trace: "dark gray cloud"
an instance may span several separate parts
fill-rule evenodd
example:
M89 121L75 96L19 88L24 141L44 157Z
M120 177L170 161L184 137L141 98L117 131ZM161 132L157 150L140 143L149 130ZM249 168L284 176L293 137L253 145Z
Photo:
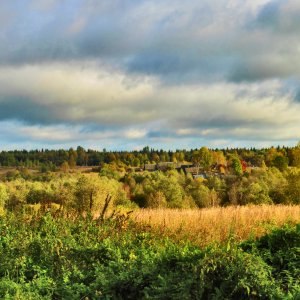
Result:
M275 58L271 53L270 56L256 57L245 58L236 64L229 77L230 80L234 82L253 81L257 81L271 79L287 79L291 77L297 77L299 73L299 62L294 60L297 58L294 56L283 58L279 54L275 54Z
M284 5L285 1L281 0L274 0L276 1L271 1L266 4L262 8L259 12L255 21L254 25L262 27L271 28L269 29L276 30L280 25L280 10L283 5Z
M274 0L267 3L260 8L255 17L250 19L245 27L244 36L240 36L240 40L237 44L236 61L232 64L228 79L234 82L253 81L257 81L273 79L278 79L288 81L291 79L299 78L300 74L299 69L298 51L300 43L298 38L300 33L300 6L299 2L292 0L285 1L281 0Z
M298 88L295 93L294 96L294 101L298 103L300 103L300 88Z
M36 64L59 61L88 60L97 60L123 68L126 72L158 76L165 82L194 82L208 80L212 81L229 79L236 82L262 80L272 78L285 78L295 75L297 68L288 65L293 65L293 58L298 58L297 47L293 47L291 43L298 43L293 37L300 29L300 7L295 0L283 1L269 1L261 7L257 4L255 10L250 10L249 3L236 1L231 8L226 1L205 1L201 3L173 1L171 6L169 1L110 1L112 3L91 1L84 2L77 0L75 2L47 0L41 2L33 1L29 3L5 5L5 9L10 12L11 20L4 25L0 37L0 64Z
M300 12L295 0L283 1L270 1L261 7L256 4L256 10L250 10L249 4L236 2L233 8L225 1L205 1L201 3L173 1L171 6L169 1L115 1L101 3L94 1L74 1L71 6L69 1L60 1L46 0L41 2L33 1L31 5L21 4L6 5L6 10L11 11L11 21L2 28L0 59L1 64L36 64L59 61L88 60L97 60L120 67L127 72L158 76L166 82L194 82L208 80L252 81L273 78L284 78L295 75L293 68L287 68L291 56L296 57L297 52L294 47L290 48L292 28L299 30L298 23ZM273 61L277 56L281 57L282 65ZM285 35L280 34L282 28L285 28ZM271 28L271 32L264 31Z
M257 16L251 23L254 29L261 29L270 30L272 34L279 35L288 35L300 33L299 32L300 19L299 21L300 14L300 5L298 1L292 0L284 1L286 0L273 0L264 5L257 15Z
M169 1L112 1L111 5L99 5L93 1L88 1L88 5L78 0L72 6L66 1L56 1L56 6L50 1L43 1L53 9L42 14L23 5L23 13L18 12L11 24L3 29L4 34L1 40L0 63L17 65L24 64L33 64L56 61L81 60L103 60L121 67L129 72L134 72L142 74L153 74L170 81L174 80L181 75L180 80L188 81L197 79L202 80L211 76L221 78L226 71L227 65L233 59L229 51L231 25L226 32L215 15L227 7L225 2L195 4L191 2L184 4L176 0L171 7ZM17 9L15 5L10 5L10 10Z
M54 113L50 110L41 103L34 103L30 98L26 98L23 96L8 97L3 99L0 98L0 120L8 120L12 119L24 121L30 124L44 124L45 122L49 124L57 122L57 118Z

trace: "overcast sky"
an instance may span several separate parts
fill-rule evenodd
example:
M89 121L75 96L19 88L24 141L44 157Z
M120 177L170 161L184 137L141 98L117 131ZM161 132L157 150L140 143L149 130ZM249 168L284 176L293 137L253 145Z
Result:
M79 145L96 149L139 149L147 145L155 148L176 149L200 147L204 145L212 147L295 145L300 137L300 0L290 0L123 0L11 0L0 2L0 149L65 148Z

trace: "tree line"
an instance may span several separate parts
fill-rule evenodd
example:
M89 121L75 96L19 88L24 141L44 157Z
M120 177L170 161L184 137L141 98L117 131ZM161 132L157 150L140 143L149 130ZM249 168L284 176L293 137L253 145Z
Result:
M126 166L141 167L148 163L152 164L164 162L190 162L208 168L217 163L226 165L228 161L233 161L233 164L237 164L237 168L242 168L244 165L239 165L239 161L249 166L263 167L265 165L268 167L276 167L282 171L289 166L300 167L300 143L294 147L275 147L259 149L252 148L214 149L209 149L205 147L198 149L168 151L151 149L146 147L139 151L107 151L104 149L100 151L88 149L78 146L76 150L72 148L68 150L61 149L57 150L50 150L46 149L36 150L26 150L0 151L0 166L15 167L40 168L45 171L53 171L57 168L63 166L67 168L73 168L76 166L97 166L105 164L114 163L122 164Z

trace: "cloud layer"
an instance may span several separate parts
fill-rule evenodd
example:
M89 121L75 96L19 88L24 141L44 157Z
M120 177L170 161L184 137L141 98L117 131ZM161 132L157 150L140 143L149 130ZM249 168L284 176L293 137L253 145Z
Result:
M134 1L56 0L24 1L16 3L9 1L0 4L0 136L3 148L67 147L79 144L93 148L130 149L142 147L146 145L168 148L198 147L204 144L212 147L243 146L261 146L277 144L295 144L300 138L300 107L299 94L300 68L298 59L300 48L299 36L300 5L295 0L279 1L212 0L208 1L150 0Z

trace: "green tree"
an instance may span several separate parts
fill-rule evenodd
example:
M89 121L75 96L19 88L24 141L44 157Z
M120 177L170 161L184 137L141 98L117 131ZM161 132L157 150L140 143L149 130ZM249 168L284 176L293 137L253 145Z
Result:
M56 203L60 205L60 210L69 213L74 209L76 210L74 206L75 200L75 187L77 183L76 179L73 177L69 178L63 178L57 179L53 182L51 182L52 187L53 191L53 199L54 199Z
M213 161L213 162L219 165L223 165L226 166L227 164L227 162L225 157L223 151L214 151L213 153L212 151Z
M160 159L159 155L155 152L154 151L151 155L151 161L158 163L160 160Z
M9 197L6 186L4 185L6 184L0 183L0 215L4 213L4 209L6 205L9 198Z
M91 213L97 209L97 204L99 207L98 198L99 194L101 190L101 181L96 178L89 177L85 176L81 176L78 180L76 185L75 194L75 207L77 211L79 214L86 213Z
M88 156L84 148L80 146L78 146L76 151L77 153L77 165L78 165L82 166L87 165Z
M200 162L202 166L205 170L209 170L213 162L213 157L211 151L206 147L201 147L199 151L200 161Z
M38 182L34 182L30 184L27 195L26 196L26 202L29 204L40 204L42 209L46 209L53 202L55 202L54 195L52 188L48 183Z
M74 155L72 153L69 158L68 164L71 169L75 168L76 166L76 159Z
M287 198L287 202L293 204L300 204L300 170L298 169L294 170L292 170L288 172L287 179L287 183L285 191L285 194Z
M146 207L153 208L162 208L167 207L167 201L165 195L162 191L155 191L147 195L146 196Z
M6 184L6 186L9 197L7 204L8 209L12 211L18 210L22 205L26 203L26 199L28 192L29 192L31 183L22 179L18 179L10 182Z
M117 166L114 164L104 164L101 168L99 175L105 177L106 177L110 179L114 179L119 180L121 177L121 175L119 171L118 170Z
M278 155L273 159L273 166L274 166L280 170L281 172L285 171L288 167L288 158L286 156Z
M135 157L133 160L132 165L136 167L138 167L140 165L140 161L138 157Z
M275 158L275 157L279 155L279 153L277 149L273 147L271 147L271 148L267 150L266 156L266 160L265 161L268 167L269 166L273 166L273 162Z
M192 162L197 169L197 174L199 174L200 164L201 166L201 161L200 152L197 150L196 150L192 152Z
M77 152L72 148L70 148L69 151L69 158L68 162L69 166L71 169L75 168L77 163L76 164L77 158Z
M239 176L243 174L243 170L241 162L238 156L236 155L232 155L230 159L231 167L234 173L234 174Z
M300 141L294 149L292 149L292 165L296 167L300 167Z
M180 151L178 154L178 160L179 162L183 162L185 159L185 155L183 151Z
M198 207L200 208L209 207L215 206L219 204L219 198L217 192L214 190L210 190L208 187L201 183L195 183L194 186L190 188L189 192L197 206Z
M193 151L192 156L192 161L198 170L198 174L199 172L200 165L205 170L209 170L213 162L213 157L210 151L207 147L203 147L199 150Z

